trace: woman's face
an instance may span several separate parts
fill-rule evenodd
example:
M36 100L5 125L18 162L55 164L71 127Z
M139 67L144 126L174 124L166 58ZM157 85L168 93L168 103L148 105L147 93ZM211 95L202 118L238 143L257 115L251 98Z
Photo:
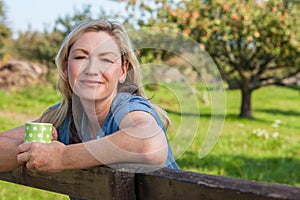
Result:
M109 98L113 99L117 92L118 81L125 81L127 69L122 66L121 56L119 48L117 44L111 36L105 32L102 31L98 32L86 32L74 43L70 50L67 65L67 72L70 85L74 93L78 95L80 98L92 100L101 100Z

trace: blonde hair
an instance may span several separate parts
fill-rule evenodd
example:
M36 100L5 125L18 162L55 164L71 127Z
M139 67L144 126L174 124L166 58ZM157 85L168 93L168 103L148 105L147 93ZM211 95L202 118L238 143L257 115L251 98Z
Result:
M123 65L126 60L128 67L127 74L125 82L123 84L119 84L118 88L118 92L129 92L129 91L146 99L148 99L145 94L141 83L139 70L140 66L139 62L133 48L130 40L124 28L121 24L116 21L112 20L95 20L81 23L73 29L65 39L61 45L56 57L56 64L58 68L58 72L59 76L58 81L58 89L62 96L62 100L57 108L50 109L44 112L40 120L44 122L48 122L52 123L56 128L63 122L66 117L68 113L72 113L72 95L73 93L68 81L68 78L65 73L67 66L67 62L69 54L70 49L77 39L81 37L81 35L87 32L93 32L104 31L112 36L119 47L122 57ZM168 128L170 121L165 111L156 105L149 101L152 106L156 110L163 121L166 129Z

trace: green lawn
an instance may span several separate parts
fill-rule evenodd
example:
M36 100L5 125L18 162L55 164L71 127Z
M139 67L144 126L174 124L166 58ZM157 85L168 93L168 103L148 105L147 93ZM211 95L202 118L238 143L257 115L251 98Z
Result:
M0 91L0 131L24 124L27 121L32 120L38 117L41 113L44 110L50 105L51 105L59 100L59 96L53 88L49 87L44 88L40 87L36 87L32 88L28 88L23 90L16 90L12 89L9 91ZM0 181L0 200L36 200L53 199L58 200L69 199L68 196L37 189L23 186L11 183Z
M240 91L226 91L226 116L224 126L218 141L210 153L204 157L199 156L201 147L211 121L211 105L205 105L201 98L197 98L198 109L193 103L196 99L188 100L195 96L178 85L175 88L172 82L172 87L167 84L155 92L147 92L154 102L158 103L164 108L168 110L173 125L168 134L171 144L179 137L184 136L181 140L173 145L179 166L184 170L210 174L276 183L300 186L300 107L300 90L277 87L263 88L253 92L253 120L242 119L238 118L240 102ZM0 91L0 131L22 124L28 120L34 119L40 115L42 111L59 100L59 95L52 87L30 89L19 91L14 90L8 91ZM0 181L0 199L67 199L67 196L47 192ZM203 93L203 88L199 87L200 97ZM197 131L191 129L199 125ZM185 113L180 114L181 110Z
M267 87L254 91L252 99L254 120L241 119L238 117L240 104L240 91L226 91L226 116L224 126L219 139L217 143L209 154L203 158L200 157L200 149L204 138L207 132L208 126L211 121L210 111L211 105L205 106L203 102L199 101L200 118L198 131L192 143L184 154L177 159L178 163L181 169L185 170L231 177L285 184L296 186L300 187L300 107L300 90L278 87ZM170 113L175 129L170 131L170 138L174 137L177 130L177 126L186 118L187 121L191 121L191 125L196 122L195 118L192 114L196 111L191 112L190 115L181 116L176 112L179 107L178 99L172 97L167 100L174 92L168 91L167 87L161 87L162 95L158 95L157 102L168 102L163 105L165 109L172 110ZM191 111L195 105L187 105L186 107L190 106ZM184 128L183 131L176 134L185 134ZM181 92L175 92L179 97ZM203 93L200 89L199 94ZM184 126L188 129L189 125ZM188 98L188 93L185 98Z

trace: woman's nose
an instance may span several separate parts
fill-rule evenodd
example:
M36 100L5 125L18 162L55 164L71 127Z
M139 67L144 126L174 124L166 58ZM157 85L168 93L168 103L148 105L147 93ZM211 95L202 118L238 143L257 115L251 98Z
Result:
M88 75L98 75L102 72L101 71L99 64L96 59L90 58L89 58L88 62L84 65L86 65L85 68L85 73Z

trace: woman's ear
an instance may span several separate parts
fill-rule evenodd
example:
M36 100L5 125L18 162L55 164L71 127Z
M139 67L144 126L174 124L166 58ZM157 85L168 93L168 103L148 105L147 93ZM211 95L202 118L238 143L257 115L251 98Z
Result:
M126 79L127 75L128 68L129 62L126 60L125 60L123 65L121 69L121 73L119 78L119 82L121 83L124 83Z
M68 77L68 66L67 68L68 65L66 61L64 68L64 72L63 70L65 77Z

